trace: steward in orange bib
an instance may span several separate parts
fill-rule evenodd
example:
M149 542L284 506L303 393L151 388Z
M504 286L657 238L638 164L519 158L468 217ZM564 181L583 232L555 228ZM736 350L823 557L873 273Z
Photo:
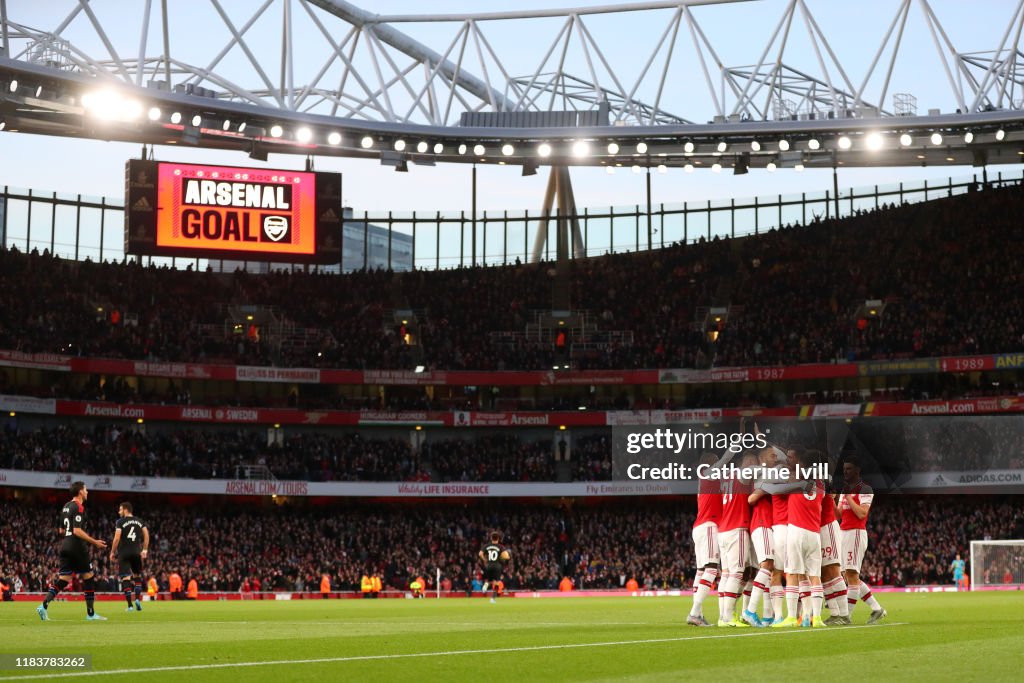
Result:
M373 583L368 575L364 574L361 579L361 590L364 599L369 598L373 589Z

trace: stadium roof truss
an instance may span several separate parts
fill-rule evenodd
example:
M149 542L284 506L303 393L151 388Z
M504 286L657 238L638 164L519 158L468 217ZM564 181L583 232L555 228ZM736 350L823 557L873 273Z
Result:
M1021 50L1024 0L1007 3L1008 19L973 52L958 52L929 0L894 0L882 36L864 36L861 45L877 45L865 73L855 74L805 0L663 0L577 8L447 15L378 16L342 0L195 0L184 15L167 0L143 0L125 5L114 0L50 0L44 13L28 0L0 0L0 128L34 133L160 144L186 144L243 151L378 158L396 153L410 161L526 164L680 166L701 162L762 167L1017 163L1024 139L1024 54ZM935 49L910 56L917 62L930 58L934 76L948 86L950 113L917 114L907 93L891 93L902 106L884 107L910 24L916 24ZM751 45L747 66L729 66L721 55L738 48L706 29L720 8L740 1L782 6L779 20L762 24L763 43ZM627 65L610 56L625 36L606 23L628 15L638 58ZM601 125L538 124L544 113L602 112ZM458 125L466 112L493 116L488 125ZM40 29L41 16L57 25ZM429 35L432 47L413 35Z

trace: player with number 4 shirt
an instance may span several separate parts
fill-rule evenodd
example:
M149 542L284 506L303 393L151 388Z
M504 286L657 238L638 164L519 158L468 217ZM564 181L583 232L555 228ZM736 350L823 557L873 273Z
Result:
M128 606L126 611L141 611L142 575L142 565L148 554L149 540L149 531L145 523L133 514L133 505L129 502L122 502L119 507L119 517L115 526L115 534L110 553L110 561L118 561L118 575L123 593ZM134 588L134 606L132 598Z

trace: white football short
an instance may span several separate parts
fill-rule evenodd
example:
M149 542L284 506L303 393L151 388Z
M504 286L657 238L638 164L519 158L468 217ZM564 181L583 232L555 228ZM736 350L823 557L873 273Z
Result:
M810 576L820 576L821 570L821 558L820 533L807 530L790 524L787 534L787 550L785 570L786 574L804 574Z
M719 538L723 572L728 573L743 573L748 565L748 560L751 550L751 546L749 530L745 528L738 528L719 533Z
M771 527L759 527L751 530L751 537L755 555L758 565L766 561L775 559L774 538L774 529Z
M788 529L788 525L774 525L772 528L773 534L775 569L784 570L786 565Z
M717 524L713 522L707 522L693 528L692 535L695 551L697 568L701 569L709 564L721 564Z
M841 539L842 561L843 570L853 570L859 573L868 544L868 537L865 529L851 529L847 530L842 530L840 534Z
M833 521L828 524L820 527L821 559L821 566L826 566L836 564L840 564L842 557L841 551L842 547L839 525L837 521Z

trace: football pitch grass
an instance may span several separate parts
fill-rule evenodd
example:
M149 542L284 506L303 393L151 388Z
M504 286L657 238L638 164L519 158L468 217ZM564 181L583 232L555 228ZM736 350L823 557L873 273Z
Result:
M690 598L503 599L492 605L485 599L147 602L142 613L126 613L121 602L99 602L97 611L110 619L105 622L85 622L83 602L52 603L49 623L38 620L33 602L0 603L0 653L91 655L93 669L85 674L0 670L0 680L59 675L67 680L158 681L450 681L640 681L802 679L838 678L853 680L1024 680L1024 595L1020 591L946 594L879 594L890 616L878 625L864 626L870 610L859 604L853 626L818 629L730 629L689 627L684 624ZM708 615L717 611L715 598L705 604Z

